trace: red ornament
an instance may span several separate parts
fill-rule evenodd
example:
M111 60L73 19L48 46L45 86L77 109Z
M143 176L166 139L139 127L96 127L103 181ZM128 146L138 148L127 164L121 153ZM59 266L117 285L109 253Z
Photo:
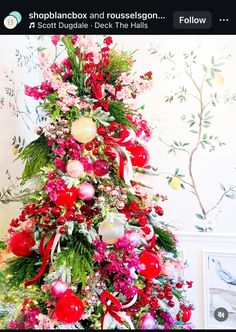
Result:
M109 171L110 167L108 162L106 160L98 159L100 160L96 160L93 164L93 170L94 174L98 176L102 176L106 175Z
M186 323L191 319L191 314L192 316L191 310L190 308L181 306L181 310L176 316L177 320Z
M149 153L145 147L138 145L137 146L133 146L126 149L130 152L131 152L131 162L133 166L143 167L146 166L149 161L150 157Z
M76 322L79 321L84 311L84 307L83 303L80 298L79 298L75 295L68 292L65 296L61 297L57 303L56 304L55 310L55 314L58 320L62 322L64 324L71 324Z
M75 202L77 198L77 190L73 185L70 189L66 188L65 190L58 191L57 194L57 198L55 201L55 202L57 206L64 206L68 208L72 206Z
M151 279L155 278L159 276L162 270L162 263L161 258L156 255L156 254L145 251L144 250L140 256L140 263L144 265L145 267L144 269L140 271L140 274L146 278L147 279Z
M35 241L31 234L28 233L24 231L23 231L13 235L10 240L10 248L13 254L17 256L21 256L24 257L28 256L33 252L32 248L35 244Z

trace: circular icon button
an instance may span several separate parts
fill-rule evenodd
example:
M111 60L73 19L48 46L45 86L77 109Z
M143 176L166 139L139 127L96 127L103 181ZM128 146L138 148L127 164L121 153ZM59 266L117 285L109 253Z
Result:
M219 322L223 322L227 320L228 316L228 312L225 308L221 307L220 307L216 309L214 313L214 318Z
M8 29L14 29L17 25L18 23L16 17L15 17L11 15L7 16L4 20L4 26Z

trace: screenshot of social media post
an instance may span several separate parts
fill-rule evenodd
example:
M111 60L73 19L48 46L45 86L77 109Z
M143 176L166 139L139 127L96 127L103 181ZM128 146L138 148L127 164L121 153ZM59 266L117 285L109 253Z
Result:
M236 325L236 130L236 39L232 13L208 7L196 7L194 11L183 7L122 10L92 9L76 6L64 10L14 6L7 4L0 14L0 221L0 330L206 330L235 329Z

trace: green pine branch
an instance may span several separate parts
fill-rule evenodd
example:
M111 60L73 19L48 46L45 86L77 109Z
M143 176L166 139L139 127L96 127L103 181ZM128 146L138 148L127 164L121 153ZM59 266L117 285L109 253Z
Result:
M176 257L177 255L176 242L172 234L168 231L158 227L154 227L154 231L157 236L156 243L160 248L166 250L164 251L169 252L171 253Z
M24 163L25 161L25 166L22 175L23 182L40 172L41 168L46 166L50 163L51 157L51 152L50 148L47 143L47 140L44 135L40 135L37 139L33 141L28 145L25 148L19 155L17 159L22 159Z
M78 241L75 247L71 248L64 248L61 253L60 252L56 258L56 268L59 268L61 266L65 266L71 268L72 280L73 283L78 283L78 281L82 284L82 288L86 282L86 276L93 274L93 249L91 245L87 241L83 236Z
M127 109L126 109L124 104L120 101L110 101L108 110L110 114L110 115L114 117L116 122L124 125L130 127L135 130L135 126L128 120L125 114L128 114Z
M4 271L4 273L7 277L7 283L9 287L10 288L15 287L19 287L25 280L29 280L33 278L36 274L37 272L36 263L40 262L40 256L35 253L34 253L28 257L15 257L7 261L7 265Z
M121 51L117 51L114 47L110 52L109 55L109 59L108 70L110 73L111 82L114 83L121 73L131 71L132 65L134 61L132 56L134 52L130 53L130 52Z

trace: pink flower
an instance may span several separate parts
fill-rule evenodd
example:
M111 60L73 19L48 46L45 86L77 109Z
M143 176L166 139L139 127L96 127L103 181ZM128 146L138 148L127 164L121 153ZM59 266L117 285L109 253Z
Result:
M60 40L60 36L58 35L53 35L51 38L52 43L56 46L57 46L57 44Z
M81 157L80 160L81 163L83 164L85 172L89 174L90 173L92 172L93 168L93 164L90 160L89 157L85 156L86 157Z

